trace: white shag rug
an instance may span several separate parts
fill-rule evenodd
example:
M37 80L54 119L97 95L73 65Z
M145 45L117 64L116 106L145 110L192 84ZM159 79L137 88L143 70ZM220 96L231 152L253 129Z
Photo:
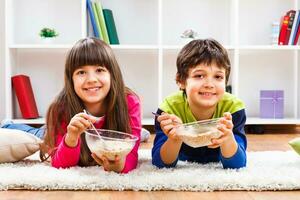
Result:
M151 165L151 154L150 150L139 150L140 157L139 161L139 165L137 169L128 174L119 174L111 172L106 172L100 167L74 167L67 169L56 169L50 166L49 163L42 163L36 160L31 160L37 158L37 154L31 156L29 160L13 163L0 164L0 190L18 189L37 190L123 190L146 191L164 190L185 191L204 191L227 190L249 190L253 191L274 190L300 190L300 156L291 151L284 152L278 151L252 152L248 152L248 162L247 167L237 170L227 170L223 169L220 163L213 163L204 165L179 161L177 167L172 169L159 169Z

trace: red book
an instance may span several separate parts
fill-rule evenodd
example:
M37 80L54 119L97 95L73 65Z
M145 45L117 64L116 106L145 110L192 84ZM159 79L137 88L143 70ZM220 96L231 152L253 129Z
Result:
M288 24L289 20L289 16L285 15L283 18L281 25L279 37L278 41L278 45L284 45L285 39L286 37Z
M22 75L17 75L12 77L12 83L17 97L22 115L23 118L27 119L38 118L39 116L34 96L30 80L28 76Z
M290 16L289 17L289 19L287 27L286 36L285 38L284 45L288 45L291 32L294 21L296 11L295 10L291 10L289 11L288 11L286 15Z

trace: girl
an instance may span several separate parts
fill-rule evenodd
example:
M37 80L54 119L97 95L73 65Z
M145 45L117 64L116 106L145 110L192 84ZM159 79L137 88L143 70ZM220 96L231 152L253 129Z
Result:
M64 87L55 100L50 106L47 113L46 124L46 131L44 139L44 146L41 150L41 157L43 161L48 153L51 157L51 165L57 168L64 168L79 165L81 166L102 165L105 170L126 173L136 168L138 159L138 149L140 142L141 120L141 111L139 99L132 91L125 87L120 69L112 50L107 44L100 40L95 38L86 38L78 41L71 49L66 58L64 78ZM90 152L87 146L83 132L90 127L89 120L93 122L95 127L116 130L136 135L139 139L136 143L132 151L124 158L116 157L114 161L110 161L104 156L98 157ZM105 116L103 120L97 122L97 117ZM85 109L92 115L87 115L83 111Z

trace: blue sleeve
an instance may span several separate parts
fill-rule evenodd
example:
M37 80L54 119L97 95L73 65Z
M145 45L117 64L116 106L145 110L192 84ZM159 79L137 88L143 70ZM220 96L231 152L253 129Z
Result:
M242 109L232 114L232 120L234 125L233 132L236 141L238 145L238 147L237 151L233 156L229 158L225 158L220 154L220 159L224 168L238 168L245 167L246 165L247 159L246 155L247 141L244 129L246 118L245 109Z
M178 161L178 156L177 159L171 164L166 164L162 161L160 153L161 148L168 138L161 129L160 124L157 120L157 117L155 117L155 131L156 137L155 135L154 143L152 149L152 164L159 168L168 167L175 167ZM158 109L157 113L160 114L161 114L162 110Z

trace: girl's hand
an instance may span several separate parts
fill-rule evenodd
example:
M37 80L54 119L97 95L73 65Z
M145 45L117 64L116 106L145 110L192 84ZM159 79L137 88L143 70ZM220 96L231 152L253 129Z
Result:
M67 127L67 134L65 140L66 144L71 147L73 147L77 145L78 139L83 132L89 127L90 127L90 122L92 123L96 122L97 118L86 114L82 112L75 115L73 117L70 121Z
M209 148L217 148L221 146L226 143L226 142L231 140L235 140L233 133L233 128L232 117L230 113L229 112L225 112L223 117L219 120L218 126L218 130L221 132L221 136L219 138L213 139L212 140L212 144L207 147Z
M123 158L121 158L118 156L115 157L115 160L110 160L105 156L103 155L99 157L96 154L92 153L91 155L94 159L99 165L103 166L104 170L107 171L121 172L123 170L125 163L125 157Z
M160 122L161 129L162 129L165 134L166 134L169 139L175 140L179 140L179 138L177 134L176 135L176 130L177 129L173 128L179 125L183 123L182 122L180 118L173 114L164 113L164 112L159 116L157 118L158 122Z

